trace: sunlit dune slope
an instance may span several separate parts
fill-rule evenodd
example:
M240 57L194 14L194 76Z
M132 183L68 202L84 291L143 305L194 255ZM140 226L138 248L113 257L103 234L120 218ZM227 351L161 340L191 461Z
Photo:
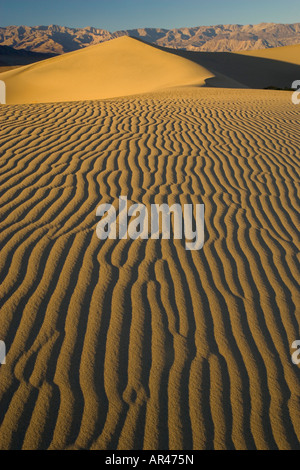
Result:
M265 49L246 51L239 54L255 57L269 59L286 62L293 64L300 65L300 44L288 46Z
M19 70L15 70L1 74L0 78L6 82L7 88L7 104L13 104L100 99L104 98L141 93L176 86L196 85L200 86L205 85L205 79L214 78L214 74L200 65L186 59L172 55L135 39L127 37L123 37L83 49L27 66Z

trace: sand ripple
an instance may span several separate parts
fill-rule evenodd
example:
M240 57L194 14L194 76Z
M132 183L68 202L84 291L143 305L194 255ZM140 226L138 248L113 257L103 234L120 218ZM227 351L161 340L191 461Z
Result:
M65 449L70 448L117 449L281 449L300 448L300 369L291 362L291 343L299 337L299 267L297 260L299 245L299 109L291 104L290 93L241 90L179 89L175 91L104 101L5 106L1 107L0 208L1 285L0 339L7 341L7 364L0 367L0 448L5 449ZM182 240L110 240L102 242L96 238L96 208L100 203L112 201L125 194L131 202L205 203L205 249L195 252L186 251Z

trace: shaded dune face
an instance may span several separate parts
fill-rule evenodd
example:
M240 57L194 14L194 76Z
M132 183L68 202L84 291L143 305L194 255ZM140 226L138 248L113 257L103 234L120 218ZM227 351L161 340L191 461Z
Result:
M7 449L299 449L300 431L299 399L300 395L299 368L291 362L291 345L299 336L299 272L297 262L299 243L298 199L299 113L288 92L189 88L104 101L28 105L0 107L1 131L0 184L1 194L0 255L1 283L0 338L6 342L8 352L5 366L0 367L0 448ZM183 240L99 240L96 235L96 209L100 203L115 201L121 195L127 195L129 201L144 203L205 203L205 243L202 251L186 252Z
M262 49L254 51L245 51L240 54L247 56L258 57L268 59L273 59L278 61L287 62L293 64L300 65L300 43L295 45L288 46L266 49Z
M261 89L269 87L290 88L293 82L300 77L300 45L289 46L235 53L227 52L196 52L163 48L163 50L194 62L210 70L216 76L205 81L206 85L212 87L226 87L239 88L242 86L246 88L256 88Z

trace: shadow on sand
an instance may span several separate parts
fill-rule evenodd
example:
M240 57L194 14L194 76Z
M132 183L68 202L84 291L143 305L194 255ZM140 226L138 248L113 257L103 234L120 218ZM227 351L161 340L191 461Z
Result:
M300 79L300 65L290 63L271 59L249 56L241 54L229 52L197 52L163 47L152 44L150 45L163 51L171 53L192 61L206 68L217 75L225 76L238 83L243 87L247 87L257 89L262 89L272 87L282 89L290 89L293 81ZM222 86L217 78L211 78L206 81L207 86L217 87ZM137 39L143 42L141 39Z

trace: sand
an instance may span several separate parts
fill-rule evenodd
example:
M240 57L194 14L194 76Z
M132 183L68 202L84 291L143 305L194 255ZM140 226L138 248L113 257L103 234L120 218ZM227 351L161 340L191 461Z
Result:
M22 67L23 66L15 65L13 66L0 66L0 73L1 73L14 70L14 69Z
M248 51L244 51L239 54L247 56L262 58L279 61L285 62L293 64L300 65L300 44L295 44L297 45L279 47L275 48L263 49Z
M9 105L0 106L0 283L0 340L5 341L8 352L5 365L0 366L0 449L300 449L300 367L291 362L292 342L300 339L299 290L299 107L292 104L291 92L243 89L203 88L212 80L220 86L233 86L225 72L214 72L196 63L126 37L0 74L7 84ZM96 209L101 203L117 204L120 195L127 196L129 203L144 203L150 212L150 203L205 204L205 242L202 251L186 251L185 240L98 240Z
M300 431L299 399L300 395L299 367L291 362L291 344L299 336L299 274L297 260L299 245L298 199L299 109L291 103L290 92L208 89L191 87L103 101L7 106L0 107L1 125L1 283L0 338L6 341L8 352L6 365L0 367L0 448L6 449L299 449ZM100 203L113 201L125 194L130 202L158 202L205 203L205 245L201 251L185 251L183 240L99 240L96 236L96 209Z
M284 89L291 89L292 83L300 77L300 45L290 46L244 52L220 52L216 53L212 52L199 52L161 48L166 52L179 56L195 63L209 70L214 74L214 78L209 78L205 81L205 85L209 87L242 88L263 89L272 87Z

